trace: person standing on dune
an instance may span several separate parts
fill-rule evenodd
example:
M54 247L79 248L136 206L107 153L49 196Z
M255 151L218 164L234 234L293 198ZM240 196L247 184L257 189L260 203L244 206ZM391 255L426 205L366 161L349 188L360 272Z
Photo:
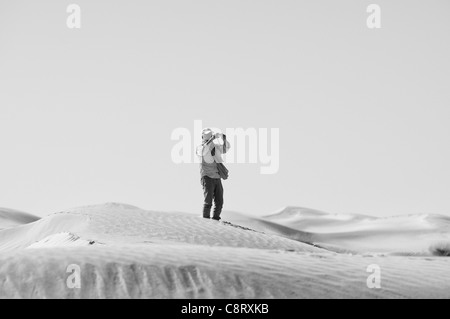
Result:
M214 201L214 213L212 219L219 221L223 206L223 195L224 191L221 179L227 179L228 175L228 171L223 164L222 155L226 153L230 148L230 144L227 140L225 134L215 133L210 128L205 128L202 132L202 144L197 149L197 154L201 159L200 167L201 181L204 195L203 216L205 218L210 219L211 209Z

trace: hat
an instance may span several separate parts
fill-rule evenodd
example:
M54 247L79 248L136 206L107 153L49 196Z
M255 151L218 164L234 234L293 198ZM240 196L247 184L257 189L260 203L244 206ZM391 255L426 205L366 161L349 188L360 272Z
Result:
M210 128L206 128L202 130L202 139L207 140L208 140L213 137L213 132Z

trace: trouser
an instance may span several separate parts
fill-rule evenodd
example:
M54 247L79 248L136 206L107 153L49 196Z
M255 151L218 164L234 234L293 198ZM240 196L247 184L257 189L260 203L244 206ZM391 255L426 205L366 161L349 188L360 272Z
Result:
M214 214L213 218L218 220L222 211L223 203L223 188L222 183L220 178L211 178L207 176L203 176L201 180L203 188L204 196L203 218L210 218L210 214L213 202L214 202Z

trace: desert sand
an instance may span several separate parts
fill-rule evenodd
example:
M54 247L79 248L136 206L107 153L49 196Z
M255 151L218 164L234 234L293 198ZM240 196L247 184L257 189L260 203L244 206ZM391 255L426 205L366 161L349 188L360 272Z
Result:
M13 227L14 226L20 225L33 222L38 220L39 218L35 216L22 212L10 209L0 208L0 230Z
M446 257L450 252L450 218L437 215L416 215L381 218L359 215L332 214L298 207L288 207L268 216L256 217L234 212L223 212L224 221L218 222L187 213L146 211L130 205L111 203L102 205L82 207L52 214L40 219L29 214L0 208L0 298L327 298L450 298L450 259ZM372 273L367 271L372 264L380 268L380 288L369 288L367 282ZM80 268L80 288L71 287L67 284L73 264Z

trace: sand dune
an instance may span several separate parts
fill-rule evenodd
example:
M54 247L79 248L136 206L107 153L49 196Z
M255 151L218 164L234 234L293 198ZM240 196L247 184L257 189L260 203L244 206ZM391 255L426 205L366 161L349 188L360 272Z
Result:
M0 251L5 252L25 248L52 235L65 232L73 234L89 241L94 241L104 244L132 244L165 242L218 246L242 247L265 249L290 249L308 252L315 252L320 250L310 245L273 235L260 232L246 230L241 227L228 225L211 220L206 220L189 214L156 212L145 211L135 207L121 204L108 204L104 205L83 207L50 215L34 223L0 231Z
M286 220L297 221L291 208L288 219L281 214L268 220L225 211L224 218L232 222L218 222L187 214L147 211L128 205L110 203L105 205L82 207L53 214L39 220L0 231L0 298L419 298L450 298L450 279L448 273L450 258L338 254L309 244L320 236L329 236L329 233L314 233L291 228ZM369 289L367 285L367 267L374 264L381 268L381 289ZM81 288L71 289L67 284L71 265L76 265L81 271ZM434 217L423 217L432 229L446 222ZM345 237L349 234L342 231L334 233ZM412 232L412 225L422 225L416 220L409 225ZM312 219L315 212L307 212ZM377 224L378 229L383 229L382 224ZM321 219L327 213L319 213Z
M288 207L273 215L264 217L272 223L282 225L291 229L304 232L309 232L312 242L320 246L336 251L345 251L357 253L384 253L400 255L446 255L445 248L450 246L450 218L445 216L422 214L378 218L364 215L340 214L333 214L297 207Z
M368 222L377 219L374 217L364 215L346 214L332 214L307 208L297 207L287 207L272 215L266 216L265 219L269 221L302 231L307 231L313 233L324 233L344 231L346 232L355 228L359 229L361 223Z
M257 217L251 216L236 212L226 211L224 215L228 221L240 225L262 232L284 237L294 240L311 244L313 244L314 238L314 234L306 231L297 230L274 222Z
M0 298L7 298L412 298L450 298L450 284L448 280L449 258L432 258L426 259L402 257L381 258L330 254L292 252L273 250L223 247L219 249L202 245L186 245L141 244L109 247L32 249L13 254L0 255L0 275L4 278L0 283ZM368 274L365 269L372 264L378 264L382 270L381 289L369 289L366 285ZM73 263L81 268L81 289L69 289L66 284L68 276L67 269Z
M34 243L27 247L28 249L35 248L44 248L65 247L70 247L87 246L96 244L95 241L83 239L76 235L71 233L65 232L61 232L63 233L58 233L47 237Z
M39 219L39 217L26 213L10 209L4 208L0 208L0 230L3 229L10 228L19 225L21 225L33 222Z

